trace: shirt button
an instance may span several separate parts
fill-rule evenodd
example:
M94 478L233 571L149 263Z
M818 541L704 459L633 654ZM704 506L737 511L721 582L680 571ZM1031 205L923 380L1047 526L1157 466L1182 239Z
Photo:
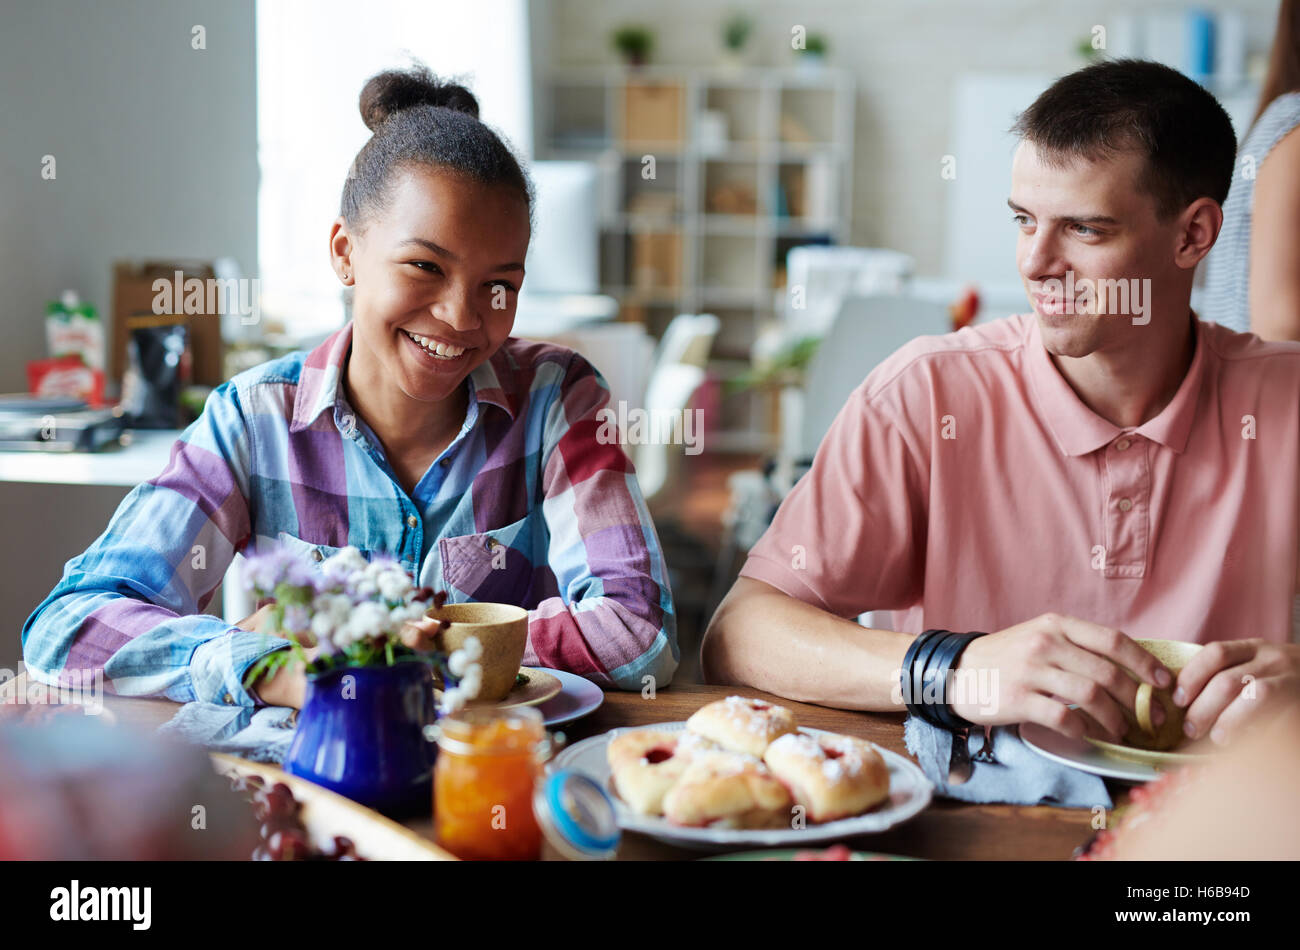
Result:
M417 527L418 523L418 519L414 514L407 516L406 522L409 527L413 528Z
M1132 443L1127 439L1121 439L1116 443L1115 448L1119 451L1124 451L1128 449Z
M230 705L234 705L234 700L232 694L228 693L224 695L224 704Z
M1125 497L1120 499L1118 503L1119 510L1127 512L1131 509L1133 504L1130 498Z
M449 466L452 461L450 457L445 457L440 461L440 465L445 468Z
M314 548L311 553L311 558L313 561L318 563L323 561L324 557L323 552L318 548Z

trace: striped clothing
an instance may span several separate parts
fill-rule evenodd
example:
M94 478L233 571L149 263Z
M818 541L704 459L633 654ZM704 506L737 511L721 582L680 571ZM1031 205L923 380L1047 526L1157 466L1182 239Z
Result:
M1239 149L1229 194L1223 206L1224 222L1218 238L1206 259L1206 280L1203 300L1199 309L1202 317L1241 332L1251 332L1249 306L1249 271L1255 172L1277 143L1300 124L1300 91L1280 95L1268 106L1249 132ZM1242 164L1248 156L1252 161Z
M639 690L646 674L665 686L678 664L675 617L662 551L632 468L620 445L599 442L597 413L609 400L606 382L584 358L562 347L512 338L468 377L469 404L463 428L407 496L371 430L350 410L340 383L353 332L350 323L309 353L295 353L237 375L213 392L201 417L181 435L162 474L128 494L101 537L66 565L62 580L23 625L24 658L33 677L55 684L62 671L103 669L108 688L117 693L253 706L240 681L250 664L282 642L236 629L204 610L236 551L280 542L315 560L351 544L367 555L386 551L426 585L447 591L451 600L517 603L530 611L526 664L554 667L583 675L602 685Z

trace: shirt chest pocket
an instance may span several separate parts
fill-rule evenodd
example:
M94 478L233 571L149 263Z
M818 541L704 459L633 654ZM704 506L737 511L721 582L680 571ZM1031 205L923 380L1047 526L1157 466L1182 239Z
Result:
M317 566L331 556L339 552L343 548L321 544L315 544L295 537L286 532L280 531L277 537L278 543L306 563ZM367 561L371 560L369 551L361 551Z
M533 513L518 521L505 527L474 534L442 538L438 541L442 570L442 578L453 601L468 600L513 604L521 606L529 606L535 574L534 554L539 548L535 533L540 525L540 514Z

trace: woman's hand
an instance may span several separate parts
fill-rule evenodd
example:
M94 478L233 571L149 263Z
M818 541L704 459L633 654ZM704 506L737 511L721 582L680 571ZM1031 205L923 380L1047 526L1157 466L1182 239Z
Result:
M1177 705L1187 707L1184 729L1189 737L1198 738L1208 734L1217 744L1225 744L1240 736L1245 726L1257 722L1260 712L1274 708L1278 703L1300 701L1300 646L1267 642L1261 639L1213 642L1197 652L1180 673L1173 699Z
M404 645L412 649L424 652L434 652L439 650L441 645L438 640L437 634L448 625L446 621L442 621L431 617L425 617L418 621L409 622L405 625L401 634L401 640Z
M286 665L271 673L262 673L249 687L264 704L301 708L305 702L306 680L305 668L302 660L295 656ZM282 632L270 628L270 612L274 605L267 604L239 622L235 626L245 631L283 636ZM313 640L312 646L304 648L308 658L314 658L317 651Z
M1128 669L1157 687L1172 686L1173 677L1158 660L1121 631L1075 618L1050 613L972 641L957 663L957 684L966 686L952 705L958 715L982 725L1035 722L1074 738L1091 736L1118 741L1129 728L1125 711L1134 709L1138 683L1127 674ZM970 686L987 684L986 696L972 696Z

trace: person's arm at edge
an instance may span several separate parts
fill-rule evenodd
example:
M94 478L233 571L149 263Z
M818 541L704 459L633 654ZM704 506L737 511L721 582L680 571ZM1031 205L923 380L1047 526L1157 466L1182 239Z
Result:
M1296 127L1276 144L1259 166L1254 192L1249 263L1249 302L1251 330L1263 339L1300 341L1300 127Z

